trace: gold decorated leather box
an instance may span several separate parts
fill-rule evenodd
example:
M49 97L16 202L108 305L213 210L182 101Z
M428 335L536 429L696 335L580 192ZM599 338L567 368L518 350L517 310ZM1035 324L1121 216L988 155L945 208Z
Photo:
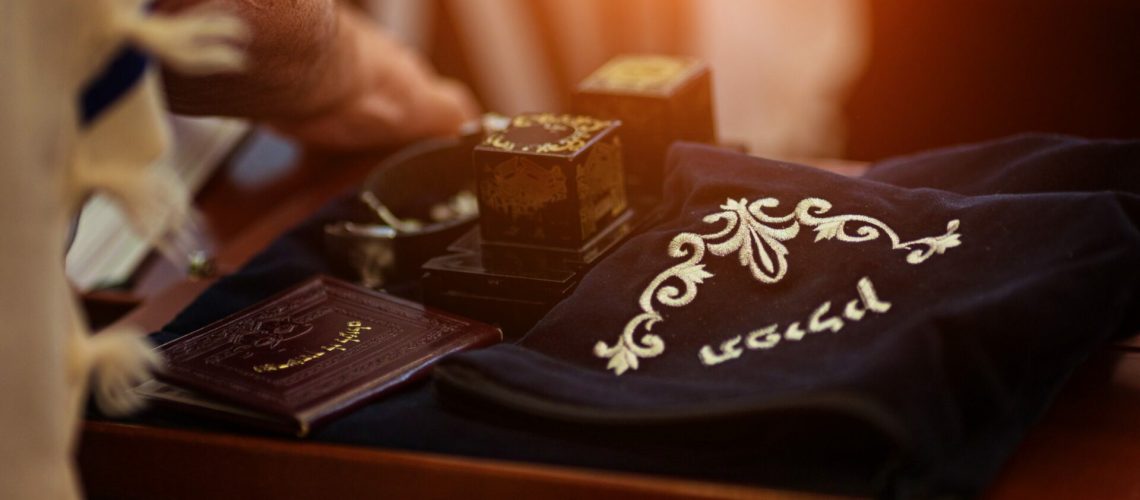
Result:
M603 118L620 120L623 124L621 134L625 147L625 159L627 182L631 198L658 198L662 188L665 157L669 146L677 140L711 143L716 141L710 72L706 64L696 59L653 55L626 55L613 58L580 83L574 96L573 107L575 113Z
M488 136L473 152L480 211L480 225L483 244L524 248L529 247L575 251L586 246L616 220L627 214L621 142L616 132L621 122L582 116L539 113L515 116L506 129Z

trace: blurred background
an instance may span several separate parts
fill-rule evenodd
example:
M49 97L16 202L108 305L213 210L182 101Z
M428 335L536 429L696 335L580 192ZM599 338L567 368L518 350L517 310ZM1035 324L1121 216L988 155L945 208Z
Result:
M1044 2L1037 0L932 0L920 2L870 0L361 0L360 4L407 43L426 53L442 73L464 81L475 90L485 109L511 114L527 111L567 109L573 86L615 53L659 53L692 55L711 62L720 134L724 140L747 144L754 154L782 157L833 157L870 160L951 144L982 140L1025 131L1057 132L1094 137L1140 137L1140 2L1133 0L1089 0L1081 2Z
M614 55L648 53L691 55L710 62L719 135L723 142L746 146L753 155L794 160L833 158L873 161L941 146L986 140L1022 132L1053 132L1100 138L1140 138L1140 0L1086 0L1078 3L1032 0L574 0L352 0L403 41L426 55L441 73L471 86L484 109L510 115L531 111L567 111L575 85ZM177 140L164 159L194 189L204 184L225 157L226 183L236 195L228 202L256 211L262 207L241 193L285 189L276 185L297 176L296 146L260 128L247 138L248 123L233 119L170 117ZM128 283L148 254L149 246L123 228L123 216L109 199L98 196L87 202L67 262L69 276L81 291ZM245 219L225 218L213 226L220 237L236 234ZM158 289L167 282L142 280L136 289Z

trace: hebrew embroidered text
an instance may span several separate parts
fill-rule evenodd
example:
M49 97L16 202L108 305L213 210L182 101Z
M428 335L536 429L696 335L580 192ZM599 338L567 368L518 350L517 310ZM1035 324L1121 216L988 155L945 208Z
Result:
M783 242L793 239L798 235L802 226L811 227L817 233L814 242L833 239L842 242L858 243L876 240L884 234L889 241L891 250L907 250L906 263L917 266L934 255L961 245L958 219L947 222L945 234L905 241L887 224L875 218L859 214L825 215L833 208L829 201L818 198L806 198L800 201L792 212L782 216L769 215L765 210L778 208L781 202L774 198L763 198L750 202L744 198L736 200L730 198L720 207L722 211L705 216L701 221L707 224L725 223L722 229L706 234L680 233L671 240L667 250L670 257L687 259L658 274L643 291L637 303L642 311L628 322L613 346L599 340L594 347L595 356L608 360L607 368L619 375L630 369L638 369L640 359L658 356L665 351L665 342L659 335L648 333L654 325L663 321L665 317L655 308L655 302L670 307L685 307L697 297L697 286L713 276L702 262L706 251L718 257L736 254L740 265L747 268L755 280L767 284L779 282L788 271L787 256L789 252ZM787 335L802 335L797 324ZM843 312L860 313L853 310Z
M783 340L796 341L802 340L807 334L828 332L837 333L846 325L845 320L853 322L862 320L868 312L884 313L890 310L891 303L881 300L868 277L862 277L857 284L858 298L848 301L840 314L828 315L831 308L831 301L825 302L813 311L807 321L807 329L801 328L801 322L793 322L786 327L782 335L777 332L779 324L772 324L744 335L737 335L720 343L719 351L710 345L703 346L699 352L700 362L708 367L739 358L746 348L750 350L765 350L773 348Z

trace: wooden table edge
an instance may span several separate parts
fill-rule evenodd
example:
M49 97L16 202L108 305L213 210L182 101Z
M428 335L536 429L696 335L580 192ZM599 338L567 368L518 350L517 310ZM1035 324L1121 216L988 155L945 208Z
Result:
M183 484L183 473L170 466L170 476L160 481L134 482L129 471L158 457L180 455L176 462L209 463L204 455L227 461L227 468L243 470L241 478L254 484L263 482L254 476L273 470L312 469L310 474L277 478L277 486L259 491L274 497L307 497L313 482L327 484L333 478L340 485L322 487L320 493L334 499L350 491L379 490L390 494L399 489L398 498L433 498L465 489L464 497L477 498L509 492L514 498L579 498L587 492L592 499L641 497L726 499L733 498L835 498L822 495L639 474L418 452L175 429L100 421L85 422L80 461L86 473L85 481L91 493L116 498L177 497L220 494L215 486L202 486L202 491L192 491L196 486ZM228 472L210 474L209 482L229 482ZM178 491L151 491L148 486L178 486ZM118 458L113 465L105 462L109 455ZM235 496L247 497L245 492L234 491Z

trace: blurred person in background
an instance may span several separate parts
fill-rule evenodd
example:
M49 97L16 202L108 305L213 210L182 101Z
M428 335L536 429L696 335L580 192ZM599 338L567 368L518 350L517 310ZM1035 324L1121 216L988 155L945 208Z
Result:
M471 84L487 109L509 115L531 111L568 110L568 97L577 83L611 57L625 53L692 55L711 63L718 128L723 139L747 145L754 153L782 156L836 156L843 152L845 133L840 109L867 56L867 9L864 1L692 0L366 0L358 6L332 0L222 0L236 8L253 27L249 70L242 75L195 78L167 75L166 86L171 110L179 114L239 116L261 121L309 146L340 150L367 149L455 131L461 122L474 117L478 107L465 86L436 74L419 53L434 53L447 67L441 69ZM158 0L158 10L177 11L203 0ZM367 10L380 24L365 18ZM441 39L448 45L432 46Z
M690 55L707 61L712 68L718 131L723 140L746 145L755 154L784 157L839 156L844 152L845 132L842 110L847 94L864 67L869 53L869 9L866 0L807 0L792 2L773 0L369 0L366 5L392 34L425 53L433 53L442 70L467 80L488 109L509 115L525 112L569 109L569 97L577 83L616 54Z
M357 8L335 0L219 0L223 4L234 9L250 26L253 34L248 50L248 65L242 74L198 77L166 72L165 83L169 106L176 114L234 116L260 121L306 145L324 149L360 150L407 142L420 137L453 134L462 123L475 117L478 109L469 91L460 83L439 76L421 56L380 29ZM199 4L203 0L158 0L158 11L175 12Z

